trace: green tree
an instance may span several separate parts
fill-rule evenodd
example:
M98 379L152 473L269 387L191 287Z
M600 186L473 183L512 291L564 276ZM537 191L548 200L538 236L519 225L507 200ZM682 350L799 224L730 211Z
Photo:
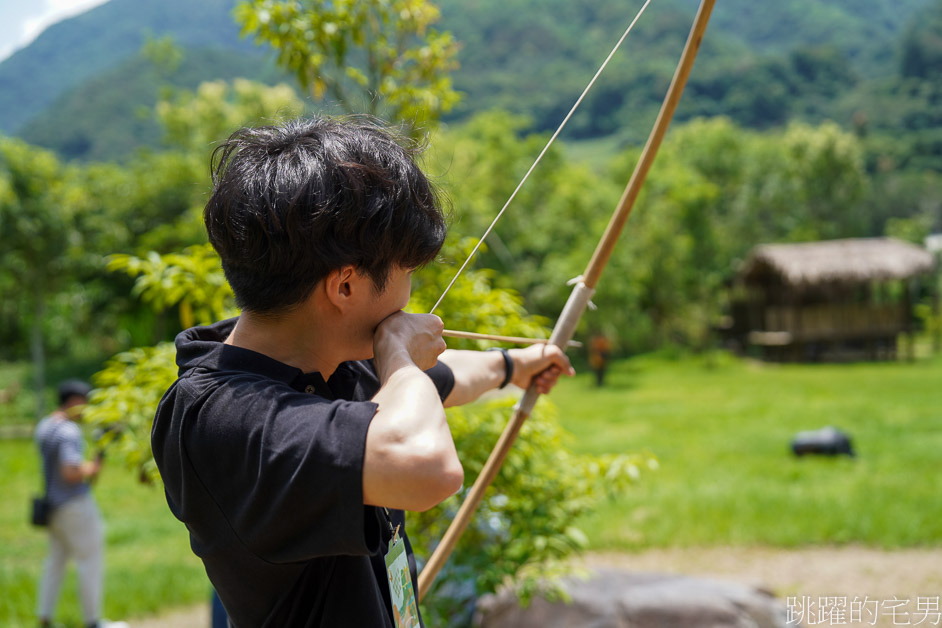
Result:
M594 299L602 313L600 318L611 318L623 349L635 352L672 344L701 349L707 345L710 326L716 315L716 299L723 277L720 267L724 239L715 213L720 195L720 188L711 178L686 161L683 146L685 136L679 132L665 144L636 203L633 214L601 280ZM637 160L638 151L628 151L613 163L611 176L622 185L627 182Z
M803 239L828 239L864 235L866 221L859 210L868 186L867 178L864 170L862 146L856 137L842 130L835 123L825 123L815 128L799 124L790 125L783 137L788 163L787 173L795 182L796 195L791 199L794 209L802 214L805 222Z
M618 188L585 167L568 162L560 148L552 147L488 237L488 249L478 255L477 267L494 268L498 274L493 280L502 288L512 288L522 294L528 310L549 317L558 316L570 290L565 283L583 271L597 239L618 197ZM493 111L476 115L466 125L445 131L433 139L432 170L441 172L452 201L456 217L454 230L466 235L480 235L501 209L546 142L546 135L523 132L529 126L526 118ZM456 266L465 260L454 259Z
M131 164L61 164L52 154L13 140L3 140L0 174L6 192L2 206L2 271L10 284L2 311L4 353L15 360L28 351L36 365L37 386L44 381L45 354L80 358L83 362L121 349L133 341L154 342L153 329L141 335L138 323L148 318L147 312L136 310L127 295L130 284L126 279L105 273L105 256L115 252L133 252L136 248L166 250L202 241L196 206L201 190L194 185L196 162L178 153L142 154Z
M164 141L173 148L202 156L240 127L271 123L280 119L294 118L302 114L305 107L293 89L287 85L269 86L245 79L236 79L231 82L215 81L202 83L195 91L179 90L168 94L157 103L155 110L157 118L164 130Z
M909 222L910 226L925 234L942 232L942 176L932 171L896 171L875 176L871 193L866 196L866 214L871 217L871 232L875 234L902 235L891 230L890 223L895 219ZM910 235L902 238L912 240L917 234L910 230Z
M787 130L761 133L740 128L724 117L678 125L668 137L642 191L625 232L592 299L601 311L587 314L582 328L605 331L621 350L640 351L671 344L700 348L710 345L710 331L720 316L724 281L733 271L734 263L759 243L870 235L871 217L863 210L868 183L860 140L832 124L791 126ZM478 265L499 269L498 285L521 291L530 311L549 317L557 317L569 292L564 282L582 272L637 161L638 149L627 149L613 159L607 178L567 160L563 152L551 150L489 237L490 250L480 255ZM435 167L444 173L458 216L457 227L465 233L480 233L499 210L545 141L544 136L522 134L527 121L491 111L435 138Z
M182 252L163 255L152 252L143 258L120 254L109 257L108 269L112 271L123 271L136 278L133 293L155 310L161 312L178 308L181 327L188 328L200 323L208 323L235 315L232 290L226 281L218 256L209 244L191 246Z
M900 68L902 76L926 79L942 77L942 2L937 1L922 10L911 22L902 39Z
M44 413L46 352L43 332L47 306L50 299L69 277L71 254L82 246L82 234L74 228L76 200L80 193L67 168L51 153L10 138L0 138L0 268L8 283L4 298L23 305L23 312L29 320L30 353L33 365L37 416Z
M318 101L328 97L335 105L348 112L367 113L406 123L416 130L434 122L457 102L458 94L452 88L450 73L456 66L457 45L448 33L440 33L432 27L440 18L438 7L426 0L344 0L329 2L322 0L247 0L237 5L235 14L244 35L254 35L257 42L271 45L277 52L280 65L296 76L298 83Z

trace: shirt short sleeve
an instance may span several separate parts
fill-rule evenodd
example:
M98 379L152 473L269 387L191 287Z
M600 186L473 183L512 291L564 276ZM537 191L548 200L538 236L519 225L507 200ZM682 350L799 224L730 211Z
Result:
M439 361L435 366L425 372L434 383L438 391L441 400L444 401L451 392L454 387L455 381L453 371L444 363Z
M58 440L58 454L60 466L74 466L79 465L83 462L84 444L81 432L76 424L70 422L62 425L59 429L61 434L56 435Z

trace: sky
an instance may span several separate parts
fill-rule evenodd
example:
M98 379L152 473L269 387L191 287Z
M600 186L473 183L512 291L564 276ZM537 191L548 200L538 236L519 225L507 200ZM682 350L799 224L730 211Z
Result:
M27 45L49 25L81 13L108 0L0 0L0 62L17 50Z

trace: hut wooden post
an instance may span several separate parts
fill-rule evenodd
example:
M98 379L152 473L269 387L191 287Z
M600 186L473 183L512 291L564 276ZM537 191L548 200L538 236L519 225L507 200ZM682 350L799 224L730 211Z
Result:
M878 291L882 288L882 284L875 284L869 283L864 286L866 291L865 298L865 302L868 307L865 325L868 330L866 341L868 359L873 360L877 358L879 339L875 332L881 325L880 317L877 308L881 300L877 296Z
M801 299L800 290L794 289L790 289L788 296L788 306L791 311L791 330L794 340L791 350L791 357L790 361L797 362L801 362L803 358L803 351L804 323L802 315Z
M904 280L905 289L903 294L904 302L904 314L905 318L903 326L906 339L906 360L910 362L914 361L915 357L915 346L912 321L913 313L913 297L912 293L914 280Z
M942 308L940 308L940 278L938 275L933 278L933 287L932 291L933 295L933 316L934 328L932 336L932 341L933 353L937 355L942 351Z

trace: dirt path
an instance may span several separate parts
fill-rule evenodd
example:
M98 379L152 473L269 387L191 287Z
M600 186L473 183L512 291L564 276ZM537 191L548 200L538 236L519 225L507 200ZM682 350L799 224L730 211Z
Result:
M190 608L178 609L156 617L128 621L131 628L210 628L210 607L208 603Z
M942 588L942 548L885 551L856 547L785 550L762 548L725 548L652 550L636 554L604 553L588 554L584 560L585 566L611 566L638 571L670 572L729 580L765 589L785 600L792 597L796 613L801 610L797 603L809 604L814 622L804 618L803 625L887 627L897 625L941 626ZM132 628L207 628L209 624L209 604L165 614L161 617L130 621ZM834 610L829 614L819 606L819 597L837 598L831 604L846 605L845 613ZM851 607L855 598L860 602L860 621L851 622Z

